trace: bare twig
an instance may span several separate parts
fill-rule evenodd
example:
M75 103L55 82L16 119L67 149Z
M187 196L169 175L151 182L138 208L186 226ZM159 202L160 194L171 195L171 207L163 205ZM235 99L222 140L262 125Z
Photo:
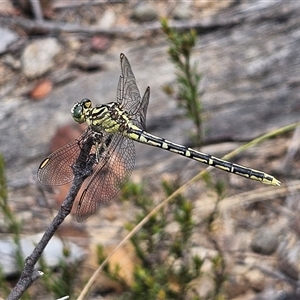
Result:
M67 196L62 205L58 213L44 234L40 241L34 249L31 255L26 258L24 268L20 278L18 282L11 292L7 299L12 300L19 299L28 287L37 279L43 275L43 273L34 269L34 267L48 243L53 236L60 225L71 211L75 198L82 184L86 177L90 176L92 172L92 168L95 161L95 156L90 156L90 151L93 144L93 138L89 137L80 152L80 154L76 162L73 167L74 176L74 180L72 185Z
M69 1L56 1L53 5L54 9L76 8L78 7L91 6L101 5L108 4L124 3L124 1L122 0L92 0L80 2L75 1L75 2L73 0Z
M293 287L299 288L299 281L297 281L287 276L281 272L262 265L258 265L254 264L252 267L257 269L259 270L265 274L281 281L287 282L289 284Z
M109 36L125 36L129 38L132 36L143 36L146 32L151 31L156 31L161 29L161 24L157 21L137 25L124 28L119 27L111 28L101 28L97 26L86 26L68 23L64 23L56 21L43 20L39 22L32 20L26 19L22 17L18 16L10 17L12 16L5 16L1 15L0 18L0 24L11 27L20 27L27 32L38 32L43 31L44 33L63 32L68 33L97 34L101 34ZM196 20L190 20L188 21L170 21L170 27L176 29L180 30L184 30L192 28L199 30L207 30L212 27L214 28L218 25L210 21Z
M121 36L129 38L135 38L144 36L146 32L154 32L161 29L161 25L159 21L149 22L124 28L119 27L111 28L100 28L97 26L86 26L60 22L43 20L41 22L25 19L19 16L0 15L0 24L8 26L18 26L29 32L41 31L46 34L58 32L90 34L101 34L111 36ZM207 17L180 21L170 20L170 27L177 30L188 30L192 28L202 33L220 28L231 27L245 22L245 19L249 20L254 23L258 20L274 19L274 14L278 18L287 18L292 11L288 10L282 9L281 5L271 5L270 9L264 10L259 13L255 10L251 11L246 14L244 10L240 10L239 6L236 10L225 11L221 14ZM93 2L100 4L101 0L89 1L78 5L93 5ZM121 0L102 0L103 4L106 2L110 4ZM68 1L66 5L76 6L75 1Z
M92 26L86 26L68 23L64 23L56 21L52 21L44 20L37 22L33 20L26 19L22 17L18 16L10 17L12 16L0 16L0 24L10 27L20 27L27 32L31 33L32 32L37 32L52 33L54 32L59 33L63 32L67 33L71 33L96 34L100 34L112 36L117 35L122 35L130 33L132 29L118 28L104 29L98 27Z
M30 3L32 10L33 13L36 21L39 22L41 22L43 19L43 13L41 7L40 1L38 0L29 0L30 2Z

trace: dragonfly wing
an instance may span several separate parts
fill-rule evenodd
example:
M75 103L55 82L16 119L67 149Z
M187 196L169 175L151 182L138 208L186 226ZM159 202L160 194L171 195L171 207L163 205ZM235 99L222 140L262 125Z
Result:
M134 115L134 119L132 121L135 125L144 130L146 130L146 116L149 102L150 94L150 87L148 86L143 96L142 101L139 107L138 106L138 111L133 114Z
M100 205L108 201L118 193L121 187L129 178L133 169L135 161L135 150L133 141L117 134L115 134L111 140L108 148L103 152L102 157L93 174L86 188L82 194L80 201L77 207L76 217L78 222L82 222L96 211Z
M72 166L76 161L79 155L82 145L86 139L87 136L91 134L91 132L88 128L79 138L74 140L62 147L55 151L42 161L38 169L37 173L37 177L40 183L47 185L63 185L72 181L74 177Z
M117 102L122 104L123 108L129 113L137 110L141 102L141 98L139 90L137 86L135 77L133 73L129 62L126 56L122 52L120 56L121 66L121 73L118 85L117 94Z
M145 124L146 114L148 106L150 93L150 87L147 88L143 98L141 98L139 90L136 83L136 80L127 57L121 53L120 57L121 63L121 74L119 80L117 92L117 102L122 104L124 110L130 113L130 115L134 124L143 129L145 129Z

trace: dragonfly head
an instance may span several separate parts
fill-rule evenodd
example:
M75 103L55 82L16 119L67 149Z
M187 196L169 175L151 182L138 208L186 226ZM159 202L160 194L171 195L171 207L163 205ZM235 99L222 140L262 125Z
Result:
M79 102L75 104L71 110L71 113L74 120L79 123L82 123L86 121L87 111L89 109L92 107L92 103L90 99L84 98Z

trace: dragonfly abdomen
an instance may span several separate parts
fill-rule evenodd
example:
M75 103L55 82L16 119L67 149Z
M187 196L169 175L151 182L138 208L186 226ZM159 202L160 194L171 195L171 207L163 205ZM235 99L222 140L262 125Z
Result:
M259 181L266 184L274 184L273 180L275 179L274 177L266 173L250 168L227 161L218 158L210 155L208 154L202 153L189 148L189 150L191 153L191 158L195 160L199 161L212 166L219 169L235 174L240 176L254 180Z
M247 178L254 180L259 181L265 184L280 185L280 182L272 176L266 173L246 167L227 161L220 159L209 154L203 153L179 144L177 144L160 137L158 137L140 129L132 124L127 131L128 137L136 141L153 146L158 147L189 158L225 171Z

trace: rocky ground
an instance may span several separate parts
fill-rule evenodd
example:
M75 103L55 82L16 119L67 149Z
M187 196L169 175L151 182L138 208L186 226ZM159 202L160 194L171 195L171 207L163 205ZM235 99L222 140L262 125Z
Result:
M159 28L159 16L167 16L176 28L196 28L199 40L192 54L203 76L201 83L205 141L201 150L220 157L244 143L263 134L299 121L300 109L299 93L300 85L299 64L300 28L299 23L300 3L291 0L281 1L158 1L72 2L55 0L42 7L42 14L33 14L22 0L16 7L4 1L0 10L0 29L1 33L0 58L0 151L5 159L9 193L9 204L23 222L23 232L26 237L44 231L65 195L67 187L52 190L37 184L36 170L44 157L70 140L76 138L83 129L74 123L69 113L73 103L87 96L97 104L115 101L118 78L120 73L119 53L125 53L131 64L141 92L151 86L151 95L147 118L147 131L184 145L193 146L190 136L193 124L176 105L176 93L168 96L163 90L164 86L176 87L174 67L168 59L167 53L168 45ZM299 130L281 134L240 154L234 161L275 175L283 182L282 187L265 187L257 183L220 171L213 171L213 178L223 180L227 185L227 196L220 206L221 214L216 235L226 255L228 272L227 299L299 299L299 187ZM91 269L95 268L93 252L96 244L101 243L108 249L112 249L125 235L124 224L132 218L133 205L115 199L82 224L76 224L72 217L62 226L61 233L90 252L85 263ZM136 166L131 179L136 182L146 182L147 190L158 199L163 199L160 185L161 179L187 181L205 167L201 165L162 150L136 144ZM201 181L187 189L185 194L195 202L194 216L197 226L194 233L195 251L204 256L212 255L214 250L205 239L202 222L212 209L214 197ZM132 270L131 249L122 250L116 260L128 270ZM8 233L1 217L1 240L6 240ZM207 283L198 282L199 295L207 293ZM101 291L110 290L100 279Z

